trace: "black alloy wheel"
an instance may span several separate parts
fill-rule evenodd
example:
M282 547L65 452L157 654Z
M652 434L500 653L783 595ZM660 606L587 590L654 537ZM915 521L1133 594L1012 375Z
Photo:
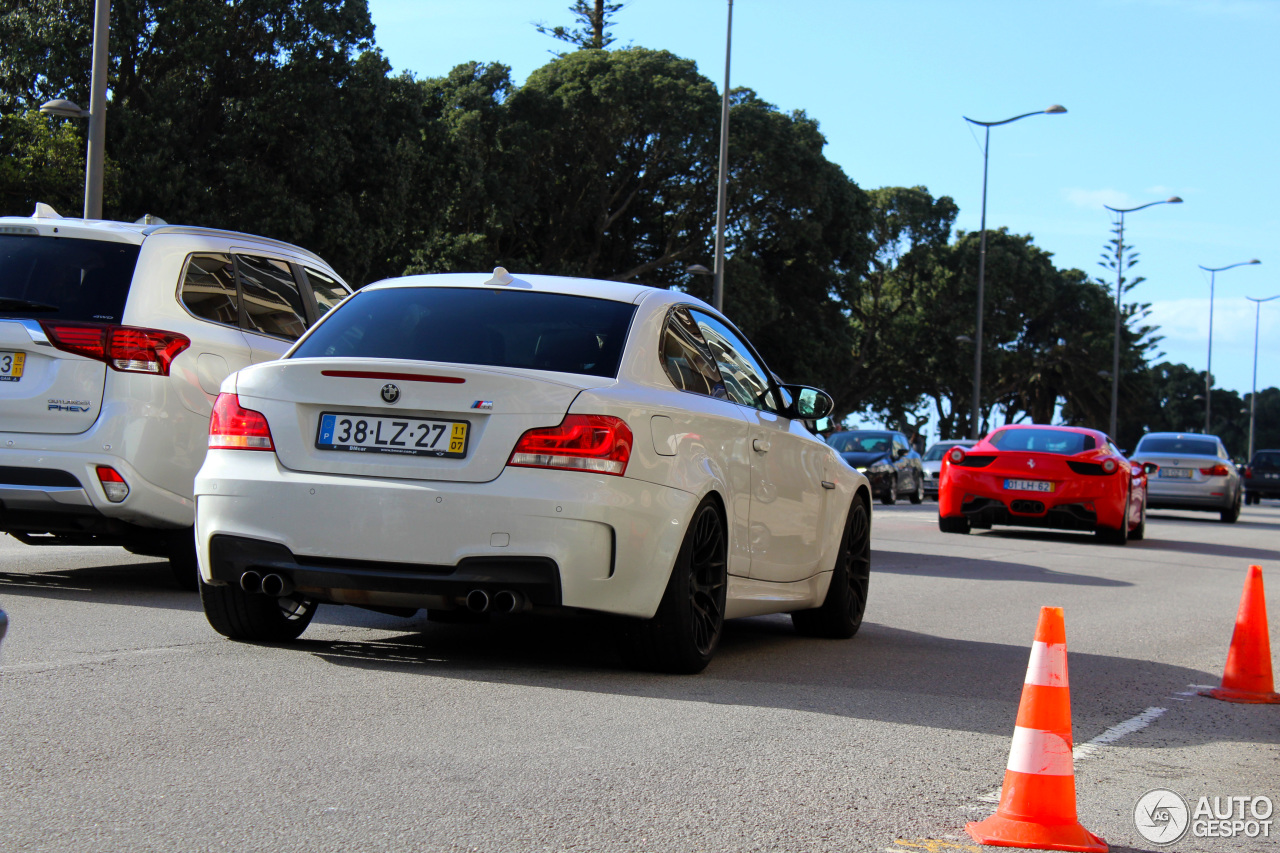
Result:
M887 505L895 505L898 493L897 486L897 472L895 471L890 475L889 482L887 487L880 497L882 504Z
M868 512L861 499L855 497L849 513L827 594L820 608L791 612L793 624L797 632L805 636L845 639L855 636L861 625L868 597L870 565L870 520Z
M661 672L691 674L702 671L712 659L723 632L727 587L727 532L719 507L713 498L707 497L695 512L674 565L662 600L654 617L646 620L628 619L622 622L620 636L621 650L626 661L637 668Z

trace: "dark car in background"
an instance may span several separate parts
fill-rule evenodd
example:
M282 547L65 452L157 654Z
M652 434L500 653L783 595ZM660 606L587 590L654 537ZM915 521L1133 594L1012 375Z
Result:
M900 495L906 495L914 505L921 503L924 497L925 477L920 454L914 449L903 433L889 430L853 430L833 433L826 438L827 443L840 453L845 462L867 476L873 492L886 505L893 505Z
M1280 449L1258 450L1244 469L1245 504L1258 504L1262 498L1280 498Z

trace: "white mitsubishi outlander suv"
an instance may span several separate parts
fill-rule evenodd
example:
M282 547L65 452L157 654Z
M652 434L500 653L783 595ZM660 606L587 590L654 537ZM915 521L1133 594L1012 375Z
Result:
M160 223L150 218L134 223L63 218L43 204L29 217L0 217L0 530L28 544L118 544L135 553L168 557L180 585L195 587L193 482L206 454L209 417L222 380L243 366L279 358L306 329L351 292L329 265L310 251L271 239L233 232Z

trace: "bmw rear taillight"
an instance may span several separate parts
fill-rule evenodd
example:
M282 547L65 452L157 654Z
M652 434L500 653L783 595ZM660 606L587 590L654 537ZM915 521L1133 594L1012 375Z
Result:
M262 413L241 407L237 395L222 393L216 399L210 419L208 449L234 449L275 451L269 427L265 417Z
M1228 476L1230 470L1224 465L1219 464L1209 468L1203 468L1199 469L1202 475L1215 477Z
M190 340L185 335L161 330L106 324L80 323L64 323L42 320L41 325L52 346L60 350L104 362L117 371L142 373L167 376L173 359L190 346Z
M129 495L129 487L121 475L113 468L101 465L96 467L96 473L105 496L110 502L120 503Z
M519 439L508 462L508 466L579 470L618 476L624 475L628 463L633 441L632 432L624 421L615 417L596 415L566 415L560 426L527 430Z

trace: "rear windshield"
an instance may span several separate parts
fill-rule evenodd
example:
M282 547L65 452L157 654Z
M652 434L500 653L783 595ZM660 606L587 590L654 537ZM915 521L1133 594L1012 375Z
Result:
M1007 429L996 432L988 439L991 444L1003 451L1021 451L1072 455L1096 448L1096 440L1090 435L1062 430L1026 429Z
M1157 437L1150 437L1142 439L1136 452L1146 454L1154 453L1159 454L1214 456L1219 456L1217 442L1211 439L1199 438Z
M82 239L2 234L0 238L0 317L43 318L83 321L120 322L140 248L133 244Z
M526 368L615 378L624 342L635 306L629 303L585 297L507 289L404 287L359 292L329 315L294 352L291 357L340 357L406 359L515 368Z
M827 443L839 452L867 453L876 452L889 452L892 444L892 433L882 432L846 431L830 435L827 439Z
M1280 451L1262 451L1255 454L1254 459L1251 464L1254 467L1271 470L1280 469Z

